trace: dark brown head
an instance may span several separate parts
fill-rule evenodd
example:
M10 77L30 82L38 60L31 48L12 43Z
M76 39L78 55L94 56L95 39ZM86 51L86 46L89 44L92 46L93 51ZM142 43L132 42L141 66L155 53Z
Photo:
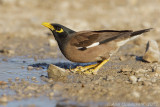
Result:
M43 25L51 30L54 36L58 43L59 42L63 42L61 41L67 38L65 37L67 37L71 34L75 32L75 31L72 30L62 25L54 23L48 23L45 22L41 24Z

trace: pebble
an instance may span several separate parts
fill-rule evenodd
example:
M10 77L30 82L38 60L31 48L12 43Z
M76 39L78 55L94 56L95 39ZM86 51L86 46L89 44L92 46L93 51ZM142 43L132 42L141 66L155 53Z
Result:
M159 62L160 60L160 54L158 45L156 41L155 40L152 40L148 41L145 54L144 53L143 60L144 60L150 63L157 62Z
M19 77L17 77L16 76L15 81L19 81Z
M26 67L23 66L20 68L24 69Z
M33 70L34 67L30 66L29 67L28 65L27 70Z
M8 82L2 81L0 81L0 85L6 85L7 83Z
M140 73L145 73L149 71L144 69L143 69L139 69L133 72Z
M68 74L64 69L60 68L59 67L52 64L50 64L47 71L48 73L48 77L51 78L58 78L64 76L66 76Z
M50 92L49 95L49 97L53 97L54 96L54 92Z
M128 72L132 71L132 68L126 67L124 68L122 68L121 71L124 72Z
M1 60L6 62L9 61L5 58L4 58Z
M148 86L148 85L152 85L152 83L148 81L143 81L143 85Z
M160 67L158 65L155 69L155 72L160 73Z
M2 95L2 97L0 97L0 102L3 103L7 103L8 101L8 99L6 95Z
M153 83L154 83L158 80L156 78L152 78L151 81Z
M136 91L133 91L132 94L134 97L139 98L140 97L140 93Z
M10 79L9 77L8 82L11 83L12 81L11 77Z
M130 80L132 84L136 84L137 82L137 77L133 75L129 77L129 81Z
M32 77L31 80L36 80L36 77Z
M145 81L147 79L143 77L140 77L138 80L138 82Z
M126 60L125 56L120 56L119 60L120 58L120 61L122 61Z

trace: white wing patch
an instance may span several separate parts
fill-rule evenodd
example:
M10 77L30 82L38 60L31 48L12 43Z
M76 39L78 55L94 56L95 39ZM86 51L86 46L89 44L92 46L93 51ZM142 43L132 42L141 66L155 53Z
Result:
M97 46L101 43L97 42L95 43L94 43L86 47L87 48L89 48Z
M86 47L77 47L78 50L85 50L85 49L97 46L101 43L97 42L95 43L94 43Z

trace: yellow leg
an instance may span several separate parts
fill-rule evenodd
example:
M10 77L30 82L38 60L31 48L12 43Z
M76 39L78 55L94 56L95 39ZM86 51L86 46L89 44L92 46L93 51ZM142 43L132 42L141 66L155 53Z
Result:
M72 69L70 70L76 73L80 73L91 74L97 74L97 72L103 65L109 61L109 59L107 59L105 60L100 63L95 64L87 66L81 67L83 66L79 66L74 69Z
M97 72L104 64L108 62L110 58L107 59L102 62L97 66L96 66L92 72L93 74L97 74Z
M83 72L89 69L96 67L98 64L99 63L91 65L86 66L82 67L84 66L77 66L76 68L72 69L70 69L71 71L76 72Z

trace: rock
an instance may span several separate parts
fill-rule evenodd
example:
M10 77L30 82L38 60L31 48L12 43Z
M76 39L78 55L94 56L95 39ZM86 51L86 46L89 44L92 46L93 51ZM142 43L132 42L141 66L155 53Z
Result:
M122 61L126 60L125 56L121 56L119 57L120 61Z
M146 51L143 57L143 61L144 60L151 63L154 62L159 62L160 60L160 54L158 45L156 41L152 40L150 40L147 44Z
M133 72L138 73L144 73L148 72L148 70L142 69L141 68Z
M27 70L33 70L34 67L30 66L29 67L28 65Z
M160 73L160 67L159 66L155 68L155 72Z
M126 68L122 68L121 71L124 72L131 72L132 70L132 68L128 67L124 67Z
M32 77L31 80L36 80L36 77Z
M7 103L8 101L8 99L6 95L2 95L4 96L0 97L0 103Z
M129 80L133 83L131 84L136 84L137 82L137 77L133 75L129 77Z
M50 92L49 95L49 97L53 97L54 96L54 92Z
M15 81L19 81L19 77L17 77L16 76Z
M0 85L6 85L7 83L8 82L2 81L0 81Z
M140 93L136 91L133 91L132 94L134 97L139 98L140 97Z
M57 78L66 76L68 73L64 70L66 69L59 68L59 67L52 64L50 64L47 71L48 73L48 77L51 78Z
M15 54L15 51L14 50L2 49L1 51L0 49L0 53L11 55Z

